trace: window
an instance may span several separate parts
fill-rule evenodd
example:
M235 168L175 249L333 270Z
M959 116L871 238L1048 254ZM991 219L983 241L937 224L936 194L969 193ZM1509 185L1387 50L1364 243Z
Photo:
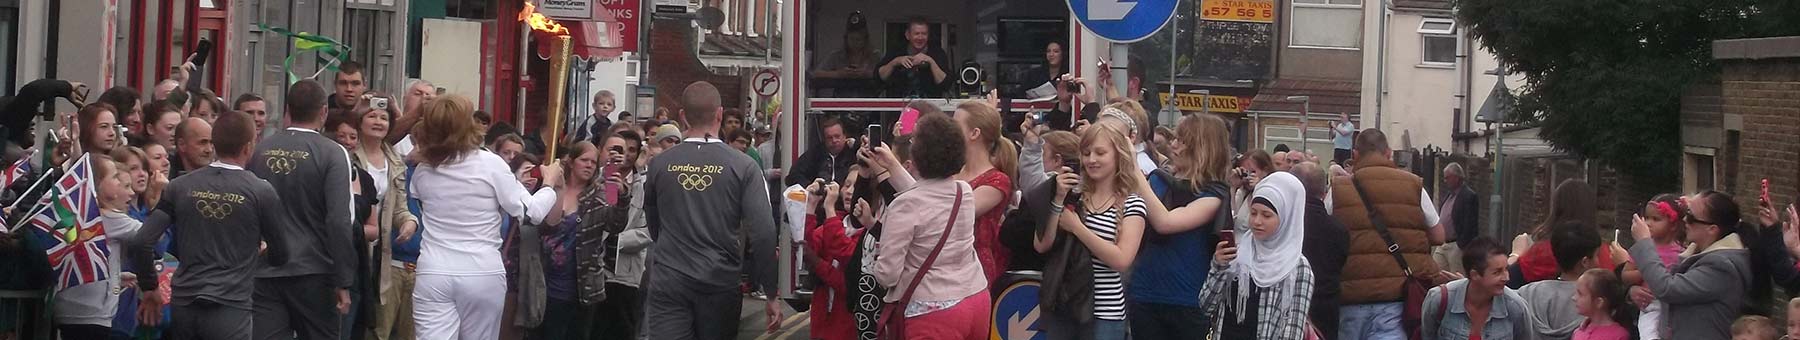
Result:
M17 32L19 25L18 9L16 2L0 1L0 90L5 91L0 93L16 93L17 52L18 48Z
M1361 0L1293 0L1292 10L1290 47L1301 47L1345 49L1360 49L1362 37L1362 21L1363 13Z
M1684 178L1683 183L1683 192L1697 192L1703 190L1709 190L1715 188L1714 165L1714 156L1716 149L1689 146L1685 148L1683 167Z
M1457 39L1455 22L1451 19L1437 18L1426 18L1421 23L1417 31L1421 36L1421 63L1427 65L1455 65Z

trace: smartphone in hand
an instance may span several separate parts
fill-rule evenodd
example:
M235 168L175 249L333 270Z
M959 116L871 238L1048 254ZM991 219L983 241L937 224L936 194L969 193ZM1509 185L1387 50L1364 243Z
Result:
M1772 205L1772 201L1770 193L1770 180L1767 178L1763 178L1761 181L1760 197L1761 203L1766 204Z

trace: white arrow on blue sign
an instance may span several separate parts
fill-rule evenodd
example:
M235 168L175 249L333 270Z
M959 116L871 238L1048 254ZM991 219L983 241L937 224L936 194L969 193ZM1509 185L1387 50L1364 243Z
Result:
M1177 6L1177 0L1138 0L1134 1L1112 0L1068 0L1069 6L1080 23L1099 37L1117 43L1127 43L1139 41L1156 33L1172 19Z

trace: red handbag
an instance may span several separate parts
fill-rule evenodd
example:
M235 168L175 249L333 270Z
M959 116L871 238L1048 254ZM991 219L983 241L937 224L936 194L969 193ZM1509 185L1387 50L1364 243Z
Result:
M959 185L947 224L937 244L924 261L912 279L910 284L898 300L883 306L879 314L879 323L878 338L886 340L906 339L905 310L918 286L944 248L957 220L964 191Z

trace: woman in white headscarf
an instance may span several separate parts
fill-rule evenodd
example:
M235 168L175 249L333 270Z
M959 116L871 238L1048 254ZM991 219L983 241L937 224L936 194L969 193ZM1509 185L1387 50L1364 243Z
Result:
M1304 339L1309 329L1307 318L1314 281L1310 264L1301 253L1304 240L1305 192L1301 182L1291 174L1282 172L1269 175L1256 186L1250 204L1248 225L1238 227L1232 240L1222 241L1215 252L1214 263L1200 297L1203 306L1209 306L1208 314L1215 315L1214 334L1219 339Z

